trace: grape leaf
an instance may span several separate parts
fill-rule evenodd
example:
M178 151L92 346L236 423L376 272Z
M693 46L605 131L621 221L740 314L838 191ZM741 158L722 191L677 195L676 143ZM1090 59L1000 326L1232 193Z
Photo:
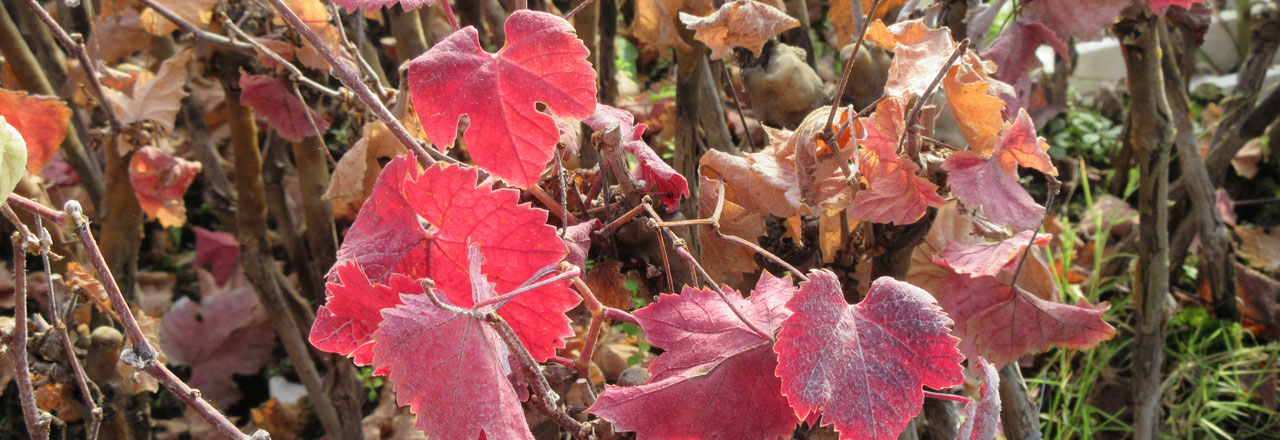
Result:
M176 116L181 107L181 100L188 94L184 91L186 66L195 52L191 49L187 49L165 60L155 75L151 77L149 71L145 71L139 77L133 87L131 94L127 95L115 89L105 89L106 98L118 116L126 123L136 123L149 119L167 132L173 132Z
M400 295L424 294L420 284L402 275L393 273L386 284L372 283L355 261L347 260L334 266L339 282L326 284L326 304L319 308L308 339L317 349L352 357L356 365L368 365L373 361L374 351L373 334L383 320L381 310L401 304Z
M207 265L218 285L222 285L228 282L236 272L238 264L239 252L238 241L234 234L218 231L212 231L199 227L194 227L196 235L195 256L192 264L195 268Z
M292 142L299 142L307 137L321 135L329 129L330 125L319 112L307 106L284 81L267 75L251 75L242 71L239 82L242 92L240 98L241 104L252 108L267 119L268 124L285 139Z
M1000 133L1004 123L1003 110L1005 106L1004 100L993 95L992 82L973 66L967 63L961 62L949 70L942 83L948 109L952 112L958 127L968 146L968 150L983 154L990 154L1000 143ZM1002 64L1000 72L1005 71Z
M686 286L680 295L661 295L660 300L634 313L650 343L665 350L649 367L652 376L646 384L633 387L607 386L605 391L588 411L611 421L617 429L637 432L637 438L779 438L788 436L799 421L780 392L781 382L773 373L778 361L770 340L751 331L716 293L708 289L694 289ZM784 307L795 291L789 279L775 277L765 271L748 301L733 289L724 288L729 299L754 325L771 334L791 313Z
M343 7L349 11L353 11L362 7L368 10L375 10L384 7L397 4L404 10L408 11L425 6L429 7L435 4L436 0L333 0L333 2Z
M851 43L859 29L854 26L852 0L835 0L830 3L830 8L828 12L828 17L832 24L837 36L837 48L842 48ZM873 0L861 0L859 13L869 20L882 19L890 10L903 5L907 0L884 0L873 14L865 14L870 8Z
M1025 4L1022 8L1022 16L1026 19L1040 22L1064 39L1069 36L1088 41L1101 39L1103 30L1119 19L1121 11L1130 4L1131 0L1039 0Z
M749 248L720 238L709 225L700 225L698 229L700 249L701 264L711 277L726 284L735 285L743 281L743 274L755 273L759 268L755 260L755 252ZM738 237L758 245L760 236L766 235L765 221L761 214L748 211L736 203L737 198L733 190L725 187L725 201L719 218L720 232L724 234ZM724 183L711 179L703 172L700 176L698 205L700 218L708 218L714 215L719 195L718 190Z
M0 89L0 114L20 135L26 146L26 170L33 175L39 175L45 164L50 161L67 135L67 128L70 124L71 110L59 99L52 97L29 95L25 92Z
M919 20L900 22L886 27L883 22L878 20L869 26L865 38L894 54L884 92L885 96L901 96L922 95L933 79L943 68L954 51L955 45L948 28L932 29Z
M965 404L966 419L961 425L958 431L958 440L981 440L994 439L999 426L1001 402L998 390L999 386L999 375L995 367L983 358L979 357L971 360L970 368L977 371L978 375L982 382L979 400L971 402Z
M786 30L800 26L800 22L774 7L751 0L736 0L722 5L709 16L702 17L682 12L678 14L681 22L689 29L696 31L694 38L706 44L712 51L710 56L713 60L723 58L733 46L748 48L758 57L766 41Z
M986 217L997 224L1011 226L1018 230L1037 229L1046 209L1036 203L1018 181L1018 166L1025 166L1054 176L1058 173L1047 154L1048 146L1042 139L1036 136L1034 124L1026 111L1022 109L1014 123L1006 127L999 147L987 158L974 151L963 151L952 154L943 165L950 172L949 181L952 191L962 202L973 208L981 208Z
M397 402L408 406L417 417L414 426L432 438L460 439L483 438L514 439L533 439L520 404L508 377L513 370L508 360L510 353L497 333L474 312L450 306L442 297L440 307L424 294L400 296L400 305L382 311L382 321L374 335L373 364L380 370L389 370L389 379L394 384ZM492 297L494 292L489 288L471 291L469 286L464 298L471 304ZM487 282L479 279L477 285L487 287Z
M1037 234L1033 231L1027 230L1021 232L1015 236L1002 241L969 245L965 245L953 242L947 243L944 249L939 253L939 257L946 261L948 266L956 272L973 276L994 276L1005 270L1012 270L1023 250L1032 243L1038 246L1046 246L1052 237L1047 234Z
M513 185L525 188L536 183L553 153L559 137L553 117L536 111L536 103L543 102L555 116L585 118L595 112L596 78L587 57L589 53L568 22L551 14L521 9L512 14L505 24L506 46L493 55L484 51L474 27L463 28L410 62L408 77L410 95L429 139L441 150L453 146L460 116L468 115L471 121L463 136L469 151L476 164Z
M590 221L582 222L576 225L565 227L563 238L568 252L565 260L586 272L585 265L591 245L591 234L604 226L598 219L592 218Z
M1149 7L1157 14L1163 14L1172 6L1178 6L1189 10L1194 4L1203 2L1206 0L1148 0Z
M992 276L971 277L963 274L950 274L939 285L939 290L944 293L938 300L955 320L955 334L961 338L960 350L969 357L984 356L997 366L1014 363L1024 355L1043 350L1051 346L1086 349L1114 336L1115 329L1102 319L1102 314L1110 308L1109 304L1091 306L1082 300L1074 306L1048 301L1019 288L1015 288Z
M468 243L478 244L491 263L484 264L484 272L502 293L513 290L545 267L559 263L567 253L565 245L546 222L548 212L518 204L518 191L476 186L477 172L475 168L435 166L419 173L411 156L399 156L387 165L375 186L374 193L362 208L338 253L338 261L354 259L373 282L382 283L394 272L412 279L431 278L452 303L464 307L472 305L466 295L471 289L467 265ZM548 285L518 297L498 311L524 343L536 360L542 361L553 355L556 348L565 346L562 338L573 334L564 312L578 304L581 299L562 282Z
M129 168L129 180L140 205L147 215L158 219L163 227L182 227L186 221L186 210L183 199L184 194L202 168L201 164L176 157L156 147L148 146L140 149L131 158Z
M990 77L1012 86L1019 100L1016 108L1026 108L1030 100L1031 86L1030 72L1043 66L1035 53L1037 48L1043 44L1049 45L1057 54L1065 59L1070 59L1069 50L1064 42L1059 39L1055 33L1041 23L1019 19L998 36L993 43L982 51L981 55L983 59L992 61L1000 67Z
M937 193L937 185L918 175L920 167L911 160L902 158L897 153L899 136L903 135L906 97L891 97L882 101L872 115L862 120L866 138L861 143L859 170L871 186L856 194L849 212L854 219L879 223L911 224L923 217L928 207L939 207L945 202Z
M650 188L656 188L660 199L670 212L678 211L680 200L689 196L690 192L686 178L676 171L656 154L642 138L646 124L634 125L634 115L628 111L602 104L597 104L595 112L583 122L599 133L615 124L619 126L623 149L636 157L638 165L632 177L645 181Z
M940 293L935 285L953 271L933 262L933 257L937 251L946 247L948 243L954 242L960 245L972 245L986 242L986 240L974 233L977 229L967 213L960 211L958 201L952 200L939 208L924 241L913 250L911 264L905 281L933 294L936 299Z
M842 439L895 438L924 403L921 385L937 389L963 383L962 357L956 348L956 339L948 334L949 319L926 292L912 285L884 277L877 279L863 302L853 306L846 304L835 274L826 269L811 271L808 279L786 306L794 313L783 322L775 347L779 357L776 373L782 379L782 389L797 416L804 418L810 414L821 413L824 424L834 424Z
M241 395L233 379L233 374L254 374L273 358L271 354L275 344L275 333L253 287L241 273L228 285L219 288L208 271L198 270L201 299L198 304L185 297L178 299L164 316L160 331L161 344L171 363L191 366L190 385L221 406L228 407L235 403Z
M26 172L28 157L27 147L21 135L13 126L9 124L4 116L0 116L0 200L7 200L8 196L17 185Z

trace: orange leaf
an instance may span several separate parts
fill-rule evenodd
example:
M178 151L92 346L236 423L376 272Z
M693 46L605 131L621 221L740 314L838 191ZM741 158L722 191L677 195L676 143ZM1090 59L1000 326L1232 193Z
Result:
M28 154L27 171L33 175L39 175L43 167L51 158L65 138L70 121L71 111L61 100L51 97L30 95L25 92L0 89L0 115L21 134L26 143Z
M201 164L175 157L155 147L145 147L136 152L130 162L129 171L130 180L142 208L150 216L157 218L164 227L179 227L186 223L185 208L182 197L189 185L193 182L196 175L201 169Z

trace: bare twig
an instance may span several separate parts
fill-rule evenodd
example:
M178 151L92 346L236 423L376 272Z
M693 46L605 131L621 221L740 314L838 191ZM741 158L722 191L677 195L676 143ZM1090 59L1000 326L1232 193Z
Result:
M387 92L378 74L368 62L359 47L348 38L343 22L343 17L336 3L330 3L329 7L340 37L340 41L349 54L357 61L357 65L363 74L368 78L366 82L374 84L373 91L381 101L386 102L388 98ZM364 20L364 15L358 14L359 20Z
M78 34L74 37L68 34L49 14L36 0L24 0L27 5L49 28L62 46L76 57L85 71L90 88L96 96L108 118L109 123L113 132L122 133L125 128L125 124L115 112L113 106L106 96L97 71L98 64L89 58L88 54L84 47L82 38Z
M202 29L179 15L167 7L153 0L138 0L144 5L150 8L158 14L175 24L179 28L196 38L206 41L222 48L237 51L252 51L254 46L249 45L253 43L252 38L246 38L248 44Z
M56 211L27 198L15 193L11 193L7 200L9 204L20 208L26 211L52 221L56 224L61 225L65 222L65 215L60 211Z
M731 96L739 117L745 135L753 152L758 149L756 145L747 122L736 88L733 84L732 78L723 60L719 60L718 63L721 67L722 75L729 87L731 92Z
M830 140L832 137L832 127L839 106L839 102L852 72L852 68L865 37L866 32L872 20L863 20L862 25L859 30L850 58L846 65L840 81L835 92L832 105L822 134ZM869 12L874 13L880 4L882 0L874 0L870 6Z
M87 258L97 273L111 303L112 308L118 315L133 348L120 353L122 361L151 375L198 413L203 418L225 436L232 439L247 440L255 440L261 436L269 437L265 431L259 430L252 438L241 431L200 396L199 392L193 390L178 378L161 363L157 362L155 351L142 333L127 304L114 277L108 267L89 228L89 220L83 216L81 205L73 200L64 204L64 210L74 222L75 231L81 242Z
M340 60L324 40L313 31L281 0L262 0L269 3L280 15L288 23L331 65L333 74L347 87L353 90L356 95L388 128L397 139L410 150L414 152L417 160L422 167L429 167L435 164L437 159L444 160L448 157L438 151L426 148L418 141L412 135L377 97L368 86L361 81L359 73L346 63ZM448 16L452 18L452 12L447 1L440 2L444 7Z
M564 222L565 226L574 225L580 223L579 219L572 214L567 212L559 201L558 202L548 193L536 183L528 188L529 193L539 200L543 205L547 207L548 211L560 218Z
M535 407L558 423L576 438L581 439L587 439L591 432L591 425L582 424L565 413L556 403L558 398L552 390L545 377L527 349L504 319L497 314L492 312L484 315L484 320L496 331L511 353L514 354L522 371L528 380L534 392L530 393ZM427 294L434 299L435 294L428 289ZM440 302L437 298L432 302Z
M474 309L478 309L484 306L495 304L504 303L520 295L554 283L577 277L581 274L581 270L575 266L571 266L568 270L551 277L515 289L508 293L482 301L473 306Z
M14 333L11 341L8 341L10 354L14 368L23 414L28 432L31 438L37 440L48 440L49 421L42 416L36 404L27 359L27 319L26 272L24 244L27 240L16 231L11 237L14 259Z
M338 98L342 97L342 93L321 84L305 76L298 67L286 60L274 51L264 46L250 35L234 23L230 18L223 14L222 21L225 27L233 32L238 38L242 39L250 45L249 49L266 55L278 64L284 67L290 74L290 78L303 84L327 96Z
M38 216L34 218L36 223L35 229L39 231L39 251L46 274L46 279L48 283L49 315L55 332L62 342L63 350L89 413L90 418L87 424L87 432L86 437L90 440L96 440L103 414L102 409L98 407L82 367L79 362L61 317L62 310L58 307L58 297L51 274L47 273L50 267L49 249L52 245L52 238L47 229L42 226L42 218Z

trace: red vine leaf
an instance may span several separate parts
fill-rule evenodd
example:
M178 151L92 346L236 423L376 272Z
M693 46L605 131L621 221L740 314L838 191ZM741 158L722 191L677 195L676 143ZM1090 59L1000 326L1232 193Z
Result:
M368 365L373 361L374 347L373 334L383 319L381 313L383 309L400 305L400 294L415 294L422 295L423 291L419 283L399 274L392 274L387 284L372 283L355 261L348 260L334 266L339 281L326 285L326 303L317 312L316 319L310 331L309 340L318 349L352 357L356 365Z
M872 115L862 119L862 126L866 133L859 156L861 162L859 168L863 176L869 183L869 187L856 194L850 212L851 218L878 223L911 224L923 217L928 207L942 206L945 202L937 193L937 186L918 174L920 169L917 164L898 155L898 138L903 135L906 97L893 97L883 100Z
M649 342L666 350L649 367L652 376L646 384L634 387L609 386L588 411L613 422L616 429L636 432L638 438L777 438L788 436L799 421L780 392L781 381L773 372L779 360L770 340L751 331L716 293L710 290L685 287L680 295L662 295L660 300L634 313ZM748 300L732 289L724 289L729 299L746 318L766 332L772 333L791 313L784 307L795 291L789 279L775 277L765 271Z
M164 316L160 331L160 342L171 364L191 365L190 385L218 404L226 408L235 403L241 395L233 379L234 374L254 374L270 360L275 343L275 333L253 287L242 274L238 274L236 280L221 288L216 285L211 274L198 269L201 299L199 305L185 297L178 299Z
M694 38L704 43L712 51L710 56L713 60L723 58L733 46L748 48L758 57L766 41L782 32L799 26L800 22L774 7L752 0L737 0L723 4L709 16L702 17L686 13L679 13L680 21L689 29L696 31Z
M919 20L914 20L897 23L887 27L879 19L868 27L865 39L895 54L889 70L884 92L885 96L903 96L922 95L934 78L944 67L954 51L955 45L948 28L932 29Z
M505 22L506 46L494 55L485 52L479 41L476 28L468 27L454 33L411 62L409 69L409 91L428 138L442 150L453 146L460 116L469 115L470 122L463 137L475 163L492 174L522 188L535 184L553 153L559 136L553 117L536 111L536 103L542 102L558 117L586 118L594 112L596 104L596 74L586 59L589 53L566 20L551 14L519 9Z
M468 269L468 243L477 244L488 259L482 270L500 293L513 290L545 267L559 263L567 253L564 243L547 223L547 212L518 203L518 191L476 186L477 172L475 168L435 166L420 172L411 156L399 156L387 165L338 252L338 261L355 260L373 283L384 283L394 272L412 279L431 278L451 302L461 307L470 307L471 284ZM536 289L511 301L498 311L524 343L536 360L543 361L564 345L563 338L572 335L569 320L564 314L581 300L562 282Z
M987 219L998 224L1011 226L1018 230L1037 229L1046 209L1036 203L1018 181L1018 167L1022 166L1038 170L1047 174L1056 175L1057 171L1047 153L1048 145L1036 136L1034 124L1024 108L1013 124L1006 127L1000 145L989 158L974 151L960 151L948 157L943 167L950 171L949 182L953 193L963 202L972 208L981 208Z
M234 234L218 231L212 231L199 227L194 227L196 235L195 256L193 263L194 268L207 265L218 285L224 285L235 275L238 264L239 252L238 241Z
M982 381L979 400L965 404L966 418L958 430L958 440L983 440L996 438L996 434L999 426L1001 403L999 392L999 374L995 367L981 357L971 360L970 368L976 371L978 376Z
M0 117L20 133L26 144L27 156L26 170L33 175L40 175L41 171L57 151L67 134L67 128L70 124L71 110L60 100L54 97L30 95L25 92L0 89Z
M775 348L779 356L777 374L782 380L782 389L798 417L821 413L825 424L834 424L842 439L895 438L923 404L922 385L937 389L963 383L962 357L956 348L956 339L947 333L951 322L929 294L914 286L885 277L876 280L862 303L855 305L846 304L836 275L828 270L814 270L786 307L795 313L783 322Z
M201 164L176 157L156 147L147 146L140 149L131 158L129 168L129 180L140 205L147 215L156 218L165 227L182 227L186 221L186 211L183 199L184 194L202 168Z
M990 46L981 52L982 59L993 61L999 68L990 77L1013 86L1021 102L1018 108L1025 108L1030 98L1031 86L1030 72L1043 66L1035 54L1037 48L1043 44L1048 44L1057 54L1065 59L1070 57L1069 50L1065 43L1051 30L1041 23L1024 20L1018 20L1001 33Z
M1005 270L1014 270L1023 250L1032 243L1038 246L1046 246L1052 237L1047 234L1037 234L1033 231L1027 230L1021 232L1015 236L1002 241L977 244L969 246L954 242L949 242L939 255L954 272L976 276L994 276Z
M461 439L487 438L508 439L533 439L519 401L508 377L512 369L508 359L510 354L497 332L486 323L481 315L444 304L437 306L425 294L407 294L400 297L401 305L382 311L383 320L373 338L379 342L373 348L373 363L381 371L389 370L389 379L394 384L398 403L408 406L417 417L414 426L432 438ZM492 297L492 289L486 289L473 293L468 286L465 298L469 304Z
M690 192L686 178L665 162L642 138L647 125L634 123L634 115L629 111L602 104L597 104L595 112L583 122L599 133L615 124L619 126L623 149L636 157L638 165L633 174L634 178L642 180L648 184L649 188L656 188L660 199L670 212L678 211L680 200L689 196Z
M1119 19L1123 9L1130 4L1131 0L1039 0L1025 4L1022 9L1022 16L1029 20L1041 22L1048 28L1064 39L1069 36L1084 40L1096 40L1102 38L1102 31Z
M239 82L242 93L239 99L243 105L250 107L266 118L269 125L286 140L297 143L307 137L320 135L329 129L330 125L319 112L307 106L284 81L271 76L261 75L249 75L242 71Z

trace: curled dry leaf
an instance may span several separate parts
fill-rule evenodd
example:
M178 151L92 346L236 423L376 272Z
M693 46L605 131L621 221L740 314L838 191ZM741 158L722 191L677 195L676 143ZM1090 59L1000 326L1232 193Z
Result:
M698 229L701 261L702 266L712 278L729 285L738 285L744 281L744 274L753 273L759 269L755 259L755 252L747 247L719 238L709 225L699 225ZM720 230L724 234L738 237L758 245L760 236L767 234L763 214L748 211L737 203L738 196L735 190L725 187L725 200L719 220ZM699 206L698 217L708 218L714 215L722 182L707 177L706 173L700 173L699 194L698 202Z
M834 424L842 439L895 438L922 406L924 397L921 386L940 389L963 383L962 355L956 349L956 339L947 333L952 322L929 294L912 285L885 277L875 280L865 300L856 305L847 305L835 273L825 269L811 271L808 279L786 306L793 314L782 323L775 347L779 357L776 373L782 380L782 390L798 418L807 418L812 414L821 414L823 425Z
M1001 143L999 134L1004 124L1004 110L1006 103L994 94L997 90L992 90L994 83L985 73L982 66L965 62L961 62L949 70L942 82L947 107L951 112L963 137L968 145L968 150L979 154L988 155Z
M460 116L467 115L471 121L463 136L469 152L477 165L515 186L526 188L536 183L554 153L559 134L552 116L535 111L539 101L559 117L586 118L596 109L596 76L587 59L589 52L567 21L553 14L519 9L505 23L506 45L494 55L484 51L475 27L463 28L409 63L408 90L428 138L442 151L454 145Z
M642 180L652 189L659 193L659 200L663 202L669 212L679 211L680 200L691 195L686 179L663 160L642 138L647 125L634 123L634 115L629 111L597 103L595 112L583 122L599 133L616 124L619 128L623 149L637 158L638 163L632 178Z
M354 218L361 204L371 195L381 169L381 162L408 152L407 148L391 133L384 122L376 120L368 122L362 127L360 136L352 147L339 159L323 198L334 202L335 214L341 217ZM420 139L425 137L420 124L407 99L398 100L392 111L411 134Z
M1270 272L1280 272L1280 227L1273 227L1268 233L1263 227L1241 225L1234 228L1235 235L1239 238L1240 246L1237 252L1251 267Z
M636 312L636 318L650 343L666 350L649 365L651 377L644 385L632 387L609 386L588 411L613 422L616 429L636 432L639 439L696 438L779 438L789 435L800 420L790 409L786 398L781 395L781 382L774 372L779 360L771 340L750 330L731 310L729 304L710 289L694 289L686 286L680 295L662 295L658 301ZM777 278L765 271L748 299L732 289L724 289L729 301L742 312L743 316L766 333L773 334L791 313L785 306L795 291L789 278Z
M752 110L759 120L766 124L788 128L798 127L807 116L816 109L831 101L821 78L806 61L806 52L800 48L780 43L773 46L765 55L766 61L746 66L742 69L741 76L743 86L751 102Z
M644 43L648 48L640 47L644 50L657 53L673 48L685 53L693 49L679 35L679 26L678 13L683 12L700 16L712 13L714 9L710 0L653 0L635 2L635 18L632 23L631 32L637 41Z
M299 142L309 136L321 136L329 129L330 124L322 115L299 98L292 86L277 78L265 75L251 75L241 71L239 83L241 90L240 100L243 105L253 108L256 112L264 116L271 127L285 139L292 142Z
M70 124L71 110L60 100L54 97L30 95L25 92L0 89L0 115L18 134L18 139L24 142L22 163L26 170L33 175L39 175L44 166L53 158L67 134L67 128Z
M330 49L334 50L340 59L350 63L345 51L340 50L341 44L341 36L337 27L332 24L328 8L321 0L283 0L286 5L314 32L321 38ZM309 42L303 40L303 46L296 51L297 58L306 67L322 71L327 71L331 68L328 63ZM279 26L285 25L283 19L277 16L272 21Z
M139 203L148 216L158 219L163 227L180 227L186 223L186 210L183 199L184 194L202 168L202 164L176 157L156 147L147 146L137 151L131 158L129 168L129 179Z
M736 0L723 4L709 16L701 17L683 12L679 13L680 21L689 28L696 31L694 38L706 44L711 50L711 59L722 59L733 46L748 48L758 57L766 41L784 31L800 26L800 22L774 7L752 0Z
M126 123L137 123L148 119L167 132L173 132L176 116L181 107L181 99L187 95L184 88L186 82L185 77L188 62L192 59L194 50L186 49L164 61L158 71L153 77L149 71L143 71L133 86L132 93L128 95L116 89L105 89L106 96L118 116Z
M884 92L886 96L917 96L922 95L933 79L943 68L953 53L956 45L948 28L932 29L919 20L914 20L897 23L887 27L878 19L867 30L866 39L895 54L889 72Z

